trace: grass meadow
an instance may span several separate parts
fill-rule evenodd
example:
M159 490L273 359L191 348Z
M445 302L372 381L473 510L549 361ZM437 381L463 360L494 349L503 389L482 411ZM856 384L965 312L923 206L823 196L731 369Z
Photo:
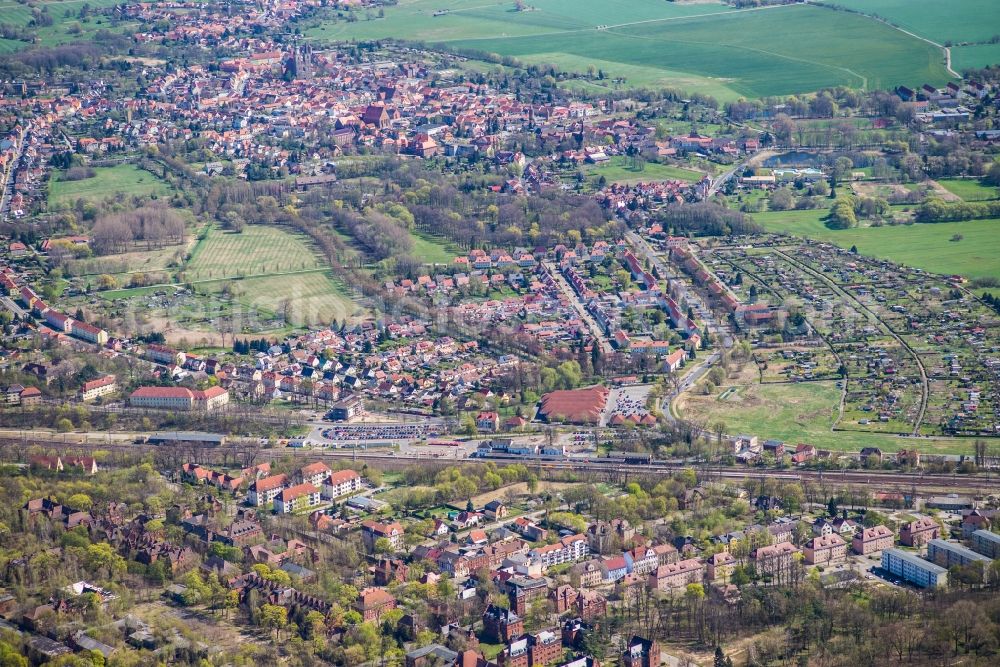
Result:
M676 404L679 416L710 424L724 422L729 433L745 432L755 434L761 439L779 439L793 445L802 442L837 451L856 451L865 446L876 446L890 452L914 446L914 439L899 437L895 435L846 430L832 430L838 415L840 391L831 381L788 384L764 384L734 385L735 390L720 398L729 386L720 386L713 395L684 394ZM937 453L971 454L973 446L972 439L946 438L921 439L918 446L921 451Z
M114 197L120 194L128 196L163 196L169 194L171 187L151 173L130 164L122 164L111 167L103 167L95 168L96 175L91 178L73 181L59 181L61 174L53 176L49 183L48 199L49 205L74 204L78 199L93 200L101 200Z
M938 179L938 183L947 190L960 198L964 201L969 202L993 200L1000 198L1000 188L984 185L976 179Z
M79 13L84 4L91 10L98 10L119 4L118 0L37 0L31 4L41 9L45 8L53 20L53 24L34 29L40 46L53 46L73 42L82 42L93 38L96 33L102 29L121 33L135 24L121 24L114 26L103 16L93 14L81 19ZM0 22L18 26L26 26L32 19L32 7L9 0L0 0ZM29 48L30 44L15 40L0 40L0 53Z
M822 219L827 213L826 209L756 213L751 216L769 232L782 233L829 242L845 248L856 245L860 253L942 274L959 274L972 278L1000 276L1000 219L995 219L929 224L916 224L834 230L827 227ZM951 241L957 235L961 236L961 240Z
M443 239L437 238L426 232L411 233L413 244L412 255L426 264L442 264L448 266L452 265L457 255L463 254L458 248L454 247Z
M697 182L702 178L703 174L699 172L670 165L651 162L646 162L640 171L629 165L629 159L623 156L614 156L607 162L600 165L587 165L583 167L584 173L595 177L604 176L608 182L623 183L627 184L660 180L680 180L688 182Z

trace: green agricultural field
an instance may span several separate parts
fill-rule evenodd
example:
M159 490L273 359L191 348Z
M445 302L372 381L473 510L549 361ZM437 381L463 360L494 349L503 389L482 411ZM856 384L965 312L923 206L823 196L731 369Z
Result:
M856 451L865 446L877 446L889 452L915 446L914 440L887 434L832 430L838 414L840 391L832 381L791 384L739 385L724 400L721 396L729 387L719 387L715 394L707 396L692 394L684 394L676 405L678 415L683 418L691 418L706 424L725 423L727 433L754 433L761 439L779 439L793 444L805 442L821 448L842 451ZM922 451L938 453L972 453L972 441L952 438L921 439L916 446Z
M680 180L688 182L696 182L704 176L699 172L670 165L650 162L645 163L642 168L638 170L629 165L629 159L623 156L613 156L606 164L585 166L583 170L586 174L594 176L604 176L608 182L625 183L632 183L662 180Z
M952 66L954 70L961 72L967 69L976 69L1000 63L1000 44L976 44L972 45L953 47L951 51L952 55Z
M267 275L308 271L322 268L316 253L303 237L291 233L277 226L247 225L241 233L228 232L217 227L210 228L204 239L199 240L185 269L185 280L194 281Z
M934 0L818 0L824 3L879 17L906 30L939 43L988 40L1000 30L1000 5L994 0L949 0L945 3Z
M59 181L60 175L54 175L49 184L48 199L49 205L72 204L81 199L98 201L122 194L128 196L164 196L170 193L170 186L151 173L130 164L123 164L112 167L95 168L96 175L91 178L73 181Z
M1000 188L993 187L984 185L977 180L969 179L938 179L937 182L943 187L966 202L985 201L1000 198Z
M845 248L856 245L860 253L887 259L899 263L946 275L959 274L972 278L1000 276L1000 219L930 224L917 224L835 230L828 228L821 219L828 213L824 210L771 212L752 214L753 218L769 232L789 234L829 242ZM956 235L961 235L961 241L950 241Z
M387 18L367 21L328 23L309 34L324 41L389 37L419 40L514 57L530 63L552 63L571 71L603 70L608 77L639 77L625 85L662 85L711 92L723 100L807 92L826 86L842 85L868 89L885 88L916 80L942 84L948 80L942 49L868 17L821 7L800 5L741 10L713 3L666 3L652 0L605 2L594 0L537 0L537 11L515 12L511 1L484 5L473 0L454 1L418 0L384 10ZM433 17L435 10L451 8L447 15ZM595 86L608 85L595 79Z

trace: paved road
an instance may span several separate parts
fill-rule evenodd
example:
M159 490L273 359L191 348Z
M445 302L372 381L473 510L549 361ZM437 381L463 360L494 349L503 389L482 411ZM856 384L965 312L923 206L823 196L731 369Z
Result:
M586 324L592 335L598 342L602 353L607 355L613 352L610 340L601 327L587 309L571 286L553 262L543 262L560 290L573 306L582 320Z
M10 297L4 296L0 296L0 304L15 314L23 320L28 318L28 313L14 302Z

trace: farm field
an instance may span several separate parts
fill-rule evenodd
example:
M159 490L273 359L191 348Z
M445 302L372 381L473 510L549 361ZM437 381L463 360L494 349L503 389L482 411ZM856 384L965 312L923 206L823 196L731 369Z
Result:
M48 201L50 206L61 204L74 204L78 199L101 200L117 196L118 194L144 196L163 196L169 194L171 187L149 172L130 164L122 164L111 167L99 167L94 169L96 175L91 178L73 181L60 181L55 174L49 184Z
M701 179L703 175L699 172L670 165L650 162L645 163L641 170L637 170L628 165L628 159L623 156L614 156L607 162L601 165L586 165L583 170L586 174L596 176L604 176L608 182L624 183L628 184L632 183L659 180L681 180L689 182L695 182Z
M942 274L959 274L972 278L1000 276L1000 219L980 220L931 224L917 224L835 230L828 228L821 219L828 213L825 209L815 210L756 213L751 216L769 232L789 234L829 242L845 248L856 245L860 253L887 259L891 261ZM962 240L956 242L949 240L956 235L962 235Z
M838 411L840 392L833 381L790 384L761 384L731 385L735 388L723 400L719 397L731 387L723 385L713 395L683 394L675 404L678 416L711 425L721 421L725 423L728 433L754 433L762 440L772 438L795 444L802 442L837 451L856 451L865 446L877 446L886 451L894 451L913 446L913 439L886 434L832 430ZM919 444L921 451L937 453L972 453L972 441L953 438L922 439Z
M960 72L965 69L985 67L989 65L1000 63L1000 44L975 44L955 47L951 48L953 69Z
M305 240L278 227L259 225L247 225L242 233L227 232L217 227L211 227L204 238L198 242L185 269L185 280L192 281L257 276L288 272L298 272L321 268L318 258Z
M513 1L499 0L413 0L386 9L384 19L353 22L329 22L308 32L308 36L324 39L362 39L396 38L429 42L440 42L463 39L507 37L575 31L589 31L601 25L682 18L689 16L734 11L720 2L666 3L659 0L610 0L603 2L588 0L539 0L533 3L537 11L516 12Z
M995 34L1000 23L1000 6L993 0L951 0L945 3L928 0L818 0L824 4L841 7L879 17L908 31L942 44L947 41L955 42L988 40Z
M938 179L937 182L943 187L966 202L983 201L1000 198L1000 188L983 185L977 180L971 179Z
M737 11L714 3L681 4L657 2L573 2L566 0L539 2L537 11L514 12L512 3L482 5L466 0L452 4L420 0L398 7L385 7L386 19L328 24L311 32L311 36L329 40L392 37L413 39L518 58L529 63L554 63L570 71L585 72L590 65L600 66L608 77L629 77L628 67L642 67L641 80L626 85L658 84L704 90L710 86L723 101L739 96L757 97L807 92L826 86L844 85L871 89L886 88L916 80L942 85L948 78L940 48L867 17L803 4ZM433 11L451 7L448 15L433 17Z

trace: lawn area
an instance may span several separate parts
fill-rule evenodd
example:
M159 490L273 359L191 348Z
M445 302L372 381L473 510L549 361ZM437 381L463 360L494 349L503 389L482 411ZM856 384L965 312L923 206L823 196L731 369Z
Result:
M769 232L783 233L830 242L844 248L856 245L860 253L887 259L899 263L946 275L959 274L972 278L1000 276L1000 219L980 220L931 224L917 224L835 230L827 228L821 218L827 214L826 209L816 210L752 213L753 218ZM961 241L950 241L956 235L961 235Z
M49 184L48 201L49 205L67 204L71 205L81 198L89 200L101 200L123 194L129 196L164 196L170 193L170 186L149 172L130 164L121 164L116 166L95 168L96 175L91 178L73 181L60 181L61 174L54 175Z
M438 264L451 265L457 255L462 254L459 249L453 247L444 240L425 233L411 233L413 244L412 256L428 264Z
M984 185L977 180L973 179L938 179L937 182L950 192L967 202L992 200L1000 197L1000 188L993 187Z
M629 159L624 156L614 156L606 163L599 165L589 165L584 168L584 172L590 175L598 176L603 175L608 182L627 183L645 182L659 180L681 180L689 182L695 182L701 179L703 175L699 172L670 165L648 162L638 171L629 165Z
M1000 24L1000 5L994 0L950 0L946 2L921 2L913 0L818 0L825 4L842 7L882 18L899 27L942 44L947 41L959 42L968 41L985 41L995 35Z
M793 444L804 442L822 448L840 451L856 451L865 446L877 446L886 451L897 451L902 448L915 446L913 439L884 434L832 430L838 411L840 391L832 381L791 384L765 384L735 385L737 390L721 401L719 396L729 387L721 385L713 395L683 394L676 404L677 412L682 418L693 418L703 423L712 424L724 421L727 433L748 433L756 435L762 440L770 438L779 439ZM916 446L922 451L940 453L972 453L972 440L940 438L920 440Z
M885 88L918 80L941 85L949 79L940 49L866 16L819 7L799 5L740 10L716 2L673 3L656 0L547 0L537 3L534 11L516 12L513 2L484 3L479 0L416 0L385 8L385 19L328 22L306 33L322 41L401 38L514 57L530 63L552 63L567 71L584 73L592 66L610 77L626 77L628 85L669 86L712 94L726 101L740 95L752 97L798 93L839 85L870 89Z
M241 233L229 232L213 226L208 231L206 237L198 242L185 269L185 279L189 281L258 276L287 272L298 272L322 268L318 258L306 238L289 232L279 226L247 225Z

